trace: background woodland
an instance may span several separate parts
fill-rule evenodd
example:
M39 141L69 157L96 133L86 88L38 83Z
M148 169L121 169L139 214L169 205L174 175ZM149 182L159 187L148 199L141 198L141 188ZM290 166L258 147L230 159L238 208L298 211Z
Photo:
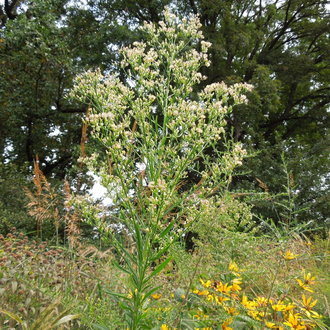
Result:
M142 39L137 27L146 21L156 23L162 19L162 11L166 5L174 6L182 16L191 13L199 15L206 41L213 43L209 53L212 66L202 69L208 78L204 85L223 81L228 84L243 82L252 83L255 87L249 98L250 104L236 107L228 121L228 134L243 144L252 157L246 160L232 182L231 190L242 192L256 191L269 193L275 198L259 199L254 196L252 202L259 219L271 219L275 224L287 221L284 209L279 205L286 202L287 173L290 177L289 189L294 196L297 223L313 222L313 226L322 226L329 220L329 178L328 174L329 140L329 14L324 0L247 1L88 1L83 5L79 2L59 0L24 1L13 0L4 2L0 9L0 65L1 69L0 92L0 129L1 231L6 232L12 225L23 227L22 220L26 218L26 198L22 188L31 182L31 165L38 154L41 169L48 179L58 185L65 177L83 194L86 187L82 182L91 183L83 169L77 164L82 136L82 119L87 110L86 106L77 104L66 98L76 75L89 69L99 68L111 73L118 58L118 48ZM286 170L282 167L284 154Z
M49 0L5 0L0 3L0 296L0 322L5 328L40 329L66 328L99 329L216 329L327 329L330 320L328 272L330 204L329 184L330 22L329 7L326 0L180 0L103 0L89 1ZM190 35L191 40L176 54L181 65L172 68L166 55L167 37L165 8L170 8L183 20L196 14L199 18L204 41L198 44L199 32L179 31L177 41ZM107 205L90 196L96 174L100 176L111 200ZM199 122L198 112L172 120L178 105L185 111L201 106L201 99L208 112ZM140 27L146 24L156 36L158 29L166 29L158 43ZM148 75L154 68L158 75L155 82ZM182 69L185 63L192 70L191 77ZM153 129L143 131L142 118ZM181 161L191 150L193 155L189 162ZM147 55L163 60L151 64ZM168 83L161 92L159 77ZM212 102L218 97L222 103L219 109ZM108 104L116 105L117 112L112 114ZM150 39L160 47L150 50ZM194 141L194 136L207 138Z

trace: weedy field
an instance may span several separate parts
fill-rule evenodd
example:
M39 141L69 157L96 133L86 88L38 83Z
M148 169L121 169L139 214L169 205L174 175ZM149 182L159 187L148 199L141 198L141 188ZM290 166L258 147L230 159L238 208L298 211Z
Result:
M220 50L204 39L204 28L198 15L178 17L168 6L162 14L163 20L156 23L146 20L139 30L142 39L118 50L118 61L114 67L87 71L77 76L68 89L64 88L68 101L85 108L79 157L73 172L57 177L43 173L46 158L34 159L33 188L25 188L28 212L20 220L8 213L1 215L0 258L0 328L5 329L43 330L48 329L162 329L220 330L268 329L325 330L330 328L329 285L329 237L326 216L318 211L326 204L327 174L320 174L308 189L297 182L296 167L306 167L302 156L292 159L291 139L278 145L280 152L267 143L263 159L256 146L264 144L257 139L268 135L268 130L254 138L250 134L255 128L246 129L246 140L239 140L244 124L237 120L237 112L248 110L249 103L262 101L254 91L259 80L246 80L231 76L226 81L208 78L204 73ZM106 192L108 204L94 198L89 190L89 178L95 175ZM276 157L276 164L267 175L254 173L254 168L245 166L253 158L268 170ZM2 180L11 189L15 188L11 181ZM321 191L322 199L316 200L315 191ZM269 119L274 116L277 127L279 117L271 112ZM275 78L277 74L268 72L269 80ZM290 104L299 104L290 95ZM280 117L287 118L288 107ZM258 110L258 118L267 115ZM317 134L312 141L322 139Z
M279 242L264 238L254 238L244 235L224 238L217 247L205 243L191 252L187 252L180 243L175 244L170 253L173 258L153 284L159 288L144 303L144 315L146 328L156 329L326 329L330 326L329 291L329 239L309 239L298 236L287 241ZM0 320L2 329L125 329L123 310L112 292L121 293L131 300L133 293L129 291L127 283L128 279L112 262L117 258L111 249L101 251L94 247L81 247L75 251L29 239L24 234L14 231L5 237L0 236L0 280L1 308Z

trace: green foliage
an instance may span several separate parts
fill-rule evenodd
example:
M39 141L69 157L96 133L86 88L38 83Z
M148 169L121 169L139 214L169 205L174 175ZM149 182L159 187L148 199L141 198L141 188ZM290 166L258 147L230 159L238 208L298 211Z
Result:
M328 32L329 20L325 0L244 1L98 0L84 4L65 0L9 1L0 7L0 183L0 232L7 234L13 226L31 234L35 233L35 222L26 215L24 188L28 183L33 158L38 154L41 168L52 183L68 175L77 192L75 201L63 204L64 196L55 186L53 192L60 195L60 204L41 205L41 209L54 210L64 218L75 213L86 220L88 239L99 239L100 246L112 246L116 251L113 260L117 269L87 253L93 261L65 256L61 252L16 236L0 237L0 271L1 319L6 327L54 324L62 317L74 299L79 302L72 313L81 315L72 327L77 328L138 327L168 329L167 325L189 329L205 327L213 321L201 318L209 312L220 327L261 328L259 321L242 311L229 323L227 311L204 301L190 290L201 289L196 280L200 274L203 279L228 280L228 262L235 260L243 267L242 274L249 300L257 296L282 298L289 295L301 307L302 298L296 286L302 269L316 275L317 312L326 316L317 324L329 326L329 317L326 251L330 242L312 235L315 230L326 239L329 214L329 53ZM86 189L86 169L79 160L85 160L92 171L100 174L113 203L107 208L79 195ZM197 30L183 31L189 13L199 14L203 34L207 42L199 43ZM73 85L73 77L89 68L101 70L80 77L80 86L76 90L77 102L64 97ZM81 132L81 118L84 114L88 129L87 158L83 150L87 135ZM167 5L177 10L177 17L164 16L163 9ZM54 232L51 210L46 232L49 239ZM247 92L248 104L243 94L244 82L255 86ZM108 292L113 293L121 307L108 299ZM299 237L307 234L315 240L315 244ZM237 165L243 165L241 173L233 171ZM245 149L255 157L245 158ZM136 29L147 22L145 29ZM261 226L255 227L256 218ZM60 296L60 303L53 297Z
M34 220L28 216L25 208L27 203L26 197L24 193L24 189L29 183L24 175L20 173L18 168L13 164L0 164L0 184L1 188L0 193L0 233L5 234L10 233L12 226L27 233L35 232Z
M111 287L115 286L114 279L118 277L115 269L109 269L109 263L112 257L109 251L103 253L92 247L86 247L77 254L58 247L54 247L49 244L30 240L23 233L13 232L4 237L0 234L0 287L1 305L0 322L1 329L13 328L16 323L20 323L22 328L40 329L40 322L43 328L49 327L53 330L57 321L71 321L62 328L80 328L81 321L90 328L94 322L110 318L114 320L117 316L112 304L102 300L103 289L99 284L100 278L107 282ZM79 320L73 321L72 320L77 318L79 313ZM68 315L76 315L72 318ZM105 273L106 268L109 272Z
M66 40L63 36L63 29L57 27L62 13L59 4L52 1L42 1L30 5L28 15L21 14L14 20L7 23L1 34L4 41L1 49L2 57L1 65L2 77L0 85L1 101L1 124L3 128L1 132L1 154L10 145L10 150L5 159L15 163L24 169L24 162L32 162L33 157L38 154L43 163L47 165L66 157L69 151L63 147L71 144L72 136L63 135L51 136L57 127L62 133L66 130L71 131L73 126L79 127L72 117L71 123L63 123L64 116L60 109L55 109L61 102L62 95L72 74L72 61Z
M285 242L279 242L263 237L257 238L244 234L227 235L220 238L216 246L211 249L201 246L192 253L188 253L178 241L172 245L169 252L173 259L153 282L155 287L159 287L155 294L147 299L146 322L152 327L158 329L165 324L186 329L206 326L215 319L221 321L230 318L221 305L213 304L202 295L198 295L195 290L203 291L200 278L206 283L208 278L224 282L236 277L230 273L233 271L240 274L243 282L240 286L251 301L257 297L268 297L271 291L274 302L290 294L294 303L301 307L303 291L306 297L311 296L319 302L311 309L325 316L321 319L315 319L320 324L329 324L329 313L327 298L329 290L328 279L329 259L327 255L330 241L315 237L314 242L298 237ZM108 299L107 290L125 293L127 277L110 264L115 257L110 251L101 252L92 247L85 247L76 253L41 242L29 240L25 235L14 232L6 237L0 236L0 285L1 309L13 314L30 325L42 318L42 310L52 305L52 319L59 316L64 311L70 309L69 314L79 314L79 319L63 325L63 329L108 328L124 328L123 318L114 301ZM302 269L316 277L315 282L311 286L313 294L301 288L296 279L302 279ZM1 329L13 328L17 323L7 314L0 313ZM245 324L253 324L251 318L244 317L246 310L240 307L241 314L235 316L232 325ZM202 312L210 317L204 320L198 319L195 315ZM234 259L241 270L228 266ZM294 257L290 260L282 257L291 253ZM258 320L253 320L258 330L260 324ZM55 301L60 303L53 309ZM234 300L239 305L240 301Z

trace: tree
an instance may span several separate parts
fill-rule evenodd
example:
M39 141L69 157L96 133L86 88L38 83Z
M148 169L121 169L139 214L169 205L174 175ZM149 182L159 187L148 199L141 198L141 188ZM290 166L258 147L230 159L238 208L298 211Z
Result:
M86 106L78 106L67 101L66 94L72 86L73 76L89 68L102 67L109 70L115 58L109 44L114 47L120 43L120 30L129 31L115 23L111 26L99 22L93 8L86 9L67 0L43 0L36 2L7 0L0 12L2 25L0 31L0 65L2 74L0 84L0 126L0 156L3 163L14 163L24 172L32 163L33 157L38 154L43 171L48 176L62 178L69 172L79 155L77 151L81 138L81 118L87 110Z
M2 214L8 227L12 224L30 231L28 222L20 221L15 214L20 214L19 219L23 218L24 209L21 202L25 200L24 189L30 179L33 159L38 155L45 173L52 178L62 178L67 174L77 158L81 132L81 117L85 111L85 107L78 108L65 102L64 95L72 83L72 78L79 70L69 44L69 32L65 24L61 24L62 18L69 10L67 6L68 1L40 1L36 2L24 1L6 1L4 8L0 10L2 25L0 31L0 67L1 71L0 88L0 156L2 169L1 173L10 173L16 168L16 180L11 180L12 176L1 176L1 180L8 180L7 189L1 190L1 199L3 206ZM8 196L13 185L17 190L16 197L17 203L10 202ZM18 187L14 182L20 182Z
M8 21L1 31L2 41L1 53L2 53L1 69L3 73L1 78L1 151L2 161L13 162L20 166L23 170L26 162L31 163L37 153L45 168L45 173L53 173L54 168L57 167L57 174L61 173L71 157L72 151L68 146L75 144L79 141L79 119L71 115L70 122L66 116L70 116L62 101L64 91L69 85L75 70L72 64L72 60L63 29L58 26L61 15L66 1L58 2L44 1L37 3L29 4L28 10L18 15L13 19Z

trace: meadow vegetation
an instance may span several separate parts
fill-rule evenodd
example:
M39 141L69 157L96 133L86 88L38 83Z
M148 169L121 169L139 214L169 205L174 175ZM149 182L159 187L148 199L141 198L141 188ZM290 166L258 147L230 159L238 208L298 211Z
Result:
M264 237L230 236L218 241L203 242L203 248L196 248L194 252L187 252L180 242L175 243L169 253L173 256L172 261L154 281L154 285L160 288L145 301L146 315L145 328L156 329L231 329L327 329L329 325L329 303L328 299L330 292L328 270L330 266L328 255L330 241L316 238L312 240L298 236L281 242ZM129 295L128 276L112 264L116 254L110 249L101 251L93 246L86 246L75 251L29 238L13 229L13 233L0 238L1 327L4 329L23 328L22 323L26 324L28 329L51 329L55 328L70 329L126 329L120 302L108 293L115 292ZM64 317L67 322L57 326L53 325Z
M272 199L263 183L264 193L258 195L253 192L231 192L230 187L236 171L248 156L242 144L235 141L226 124L235 107L246 105L253 86L241 83L228 86L224 83L209 84L199 91L198 87L206 78L199 71L209 65L208 50L211 45L203 40L200 23L196 16L181 20L167 9L164 14L165 20L157 25L147 22L141 31L145 39L121 50L120 76L91 71L77 77L75 86L70 94L76 101L88 105L89 111L84 120L91 130L89 140L79 160L90 172L97 173L111 200L111 205L105 206L94 201L88 196L76 195L68 182L64 182L62 190L53 188L42 173L36 160L34 166L34 189L27 190L29 214L35 219L36 236L30 237L12 227L8 234L0 236L0 324L3 329L211 329L326 329L330 327L329 284L329 236L325 228L313 233L295 222L297 212L290 184L290 174L287 170L288 183L285 200L281 202L283 223L274 224L255 220L251 198Z

